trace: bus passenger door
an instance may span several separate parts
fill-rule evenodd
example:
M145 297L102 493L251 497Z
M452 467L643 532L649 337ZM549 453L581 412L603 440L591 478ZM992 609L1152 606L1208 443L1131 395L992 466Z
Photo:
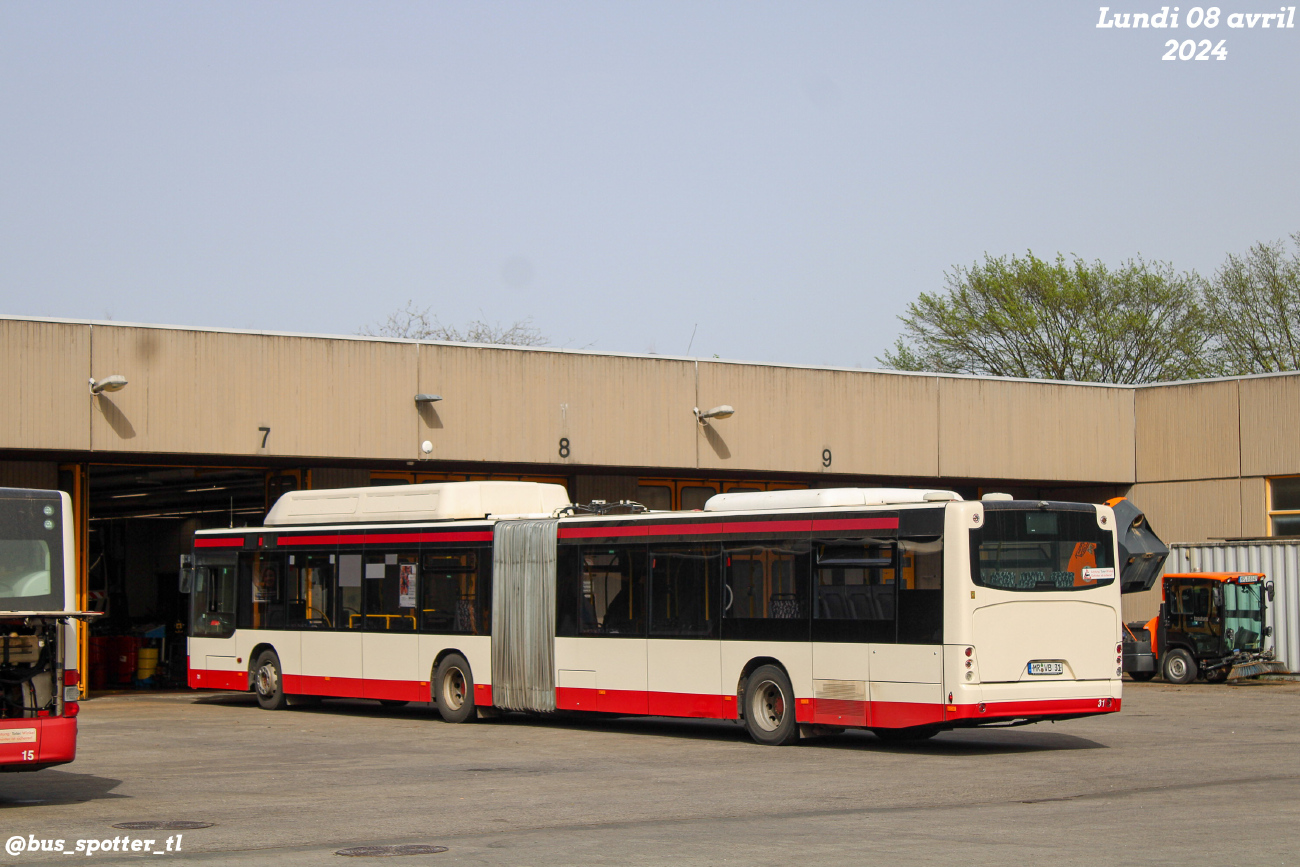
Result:
M599 545L561 545L557 551L557 614L555 647L557 708L631 714L647 714L647 653L645 599L646 554L643 546L618 543Z
M721 658L719 592L721 577L722 550L718 542L689 545L656 545L650 551L650 616L647 654L648 674L648 713L663 716L720 718L724 716L721 688Z
M314 576L312 610L306 613L322 622L322 630L308 629L301 632L301 672L300 691L305 694L350 697L361 697L363 684L361 614L362 555L358 553L329 555L319 574Z
M943 721L943 644L942 542L916 543L904 540L899 543L899 565L895 607L896 643L871 645L870 724L877 727L900 728L936 723Z
M395 552L367 552L364 556L362 584L364 609L361 656L364 682L362 696L371 699L397 701L428 701L428 680L421 684L417 670L419 663L416 609L419 556L417 551Z

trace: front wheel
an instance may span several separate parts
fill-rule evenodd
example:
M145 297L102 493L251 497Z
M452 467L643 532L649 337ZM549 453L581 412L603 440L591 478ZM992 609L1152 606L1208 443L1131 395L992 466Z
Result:
M795 700L793 690L788 677L782 669L773 665L764 665L755 670L746 682L744 707L746 727L752 739L761 745L788 745L798 739L798 729L795 718Z
M283 687L282 671L278 655L273 651L268 650L260 654L253 667L253 681L258 703L263 709L272 710L284 709L288 703Z
M439 713L445 722L452 723L463 723L476 718L475 708L473 699L474 687L469 665L462 656L453 653L444 658L435 671L433 682L434 700Z
M1163 661L1162 672L1165 680L1171 683L1183 685L1193 682L1197 675L1197 668L1194 660L1187 650L1180 648L1174 648L1166 653Z

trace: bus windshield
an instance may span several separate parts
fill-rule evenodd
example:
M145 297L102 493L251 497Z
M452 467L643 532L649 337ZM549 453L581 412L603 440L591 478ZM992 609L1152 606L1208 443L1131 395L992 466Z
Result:
M2 497L0 501L0 610L29 610L52 611L62 610L64 601L62 558L62 509L59 499Z
M1098 527L1096 514L1092 511L1000 510L987 509L984 526L971 532L972 580L978 586L1014 591L1064 591L1085 590L1114 583L1113 534Z

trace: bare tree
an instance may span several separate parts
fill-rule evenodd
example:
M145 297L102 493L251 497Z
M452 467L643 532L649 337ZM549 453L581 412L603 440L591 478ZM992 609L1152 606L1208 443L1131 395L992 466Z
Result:
M543 346L548 344L548 338L527 318L506 325L489 322L484 318L472 320L462 328L442 324L429 307L419 308L409 299L404 307L392 313L382 322L362 327L358 333L367 336L458 342L480 344L528 346Z

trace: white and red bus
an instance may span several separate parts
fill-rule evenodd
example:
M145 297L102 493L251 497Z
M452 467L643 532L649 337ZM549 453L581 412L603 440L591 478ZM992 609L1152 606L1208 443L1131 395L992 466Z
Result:
M0 488L0 755L0 771L30 771L70 762L75 759L79 689L74 618L94 615L75 610L74 524L69 495L58 491Z
M829 489L726 494L713 497L702 511L610 514L608 506L572 507L563 486L516 482L471 482L289 493L278 501L261 528L200 531L195 537L189 683L196 688L254 690L263 708L283 708L295 696L360 697L388 702L433 701L446 721L460 722L501 710L565 710L741 720L759 743L784 744L804 734L846 727L865 727L886 738L924 737L955 727L1054 720L1119 711L1121 705L1120 596L1114 514L1108 506L991 497L966 502L953 492L903 489Z

